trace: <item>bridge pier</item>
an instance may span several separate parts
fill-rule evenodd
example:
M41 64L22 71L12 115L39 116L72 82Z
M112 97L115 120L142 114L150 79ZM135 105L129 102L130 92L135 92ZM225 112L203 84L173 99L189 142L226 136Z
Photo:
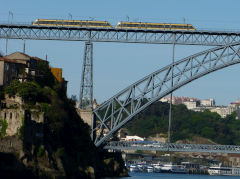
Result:
M82 109L92 110L93 106L93 43L89 41L85 43L84 57L82 69L81 83L80 90L80 101L79 108Z
M83 121L89 125L91 128L92 124L92 118L93 114L92 110L80 109L78 107L77 111L79 115L83 120Z

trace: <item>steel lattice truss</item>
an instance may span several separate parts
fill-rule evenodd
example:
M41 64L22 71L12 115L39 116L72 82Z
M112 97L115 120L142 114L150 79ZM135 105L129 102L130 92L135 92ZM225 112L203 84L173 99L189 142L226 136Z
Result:
M202 152L221 153L240 153L240 146L228 145L215 145L195 144L182 144L170 143L150 142L123 142L111 141L104 146L104 149L119 150L143 150L162 151L182 152Z
M240 32L236 32L200 31L187 31L147 30L139 30L119 29L111 28L107 29L93 28L59 27L40 26L24 25L13 25L15 24L8 25L4 24L0 24L0 38L17 39L49 40L81 41L104 42L113 42L136 43L166 44L170 44L175 43L175 44L196 45L209 45L216 46L223 45L240 41Z
M86 42L85 45L84 56L82 72L81 78L80 95L80 108L83 109L92 109L93 93L93 44L90 42Z
M154 102L169 94L173 91L187 84L192 81L212 72L235 64L240 63L240 43L232 44L207 50L180 60L161 69L156 71L131 85L105 102L95 110L93 111L92 132L92 137L96 146L99 146L111 138L112 135L124 125L130 121L134 116L146 108ZM171 83L172 75L173 73L173 84Z

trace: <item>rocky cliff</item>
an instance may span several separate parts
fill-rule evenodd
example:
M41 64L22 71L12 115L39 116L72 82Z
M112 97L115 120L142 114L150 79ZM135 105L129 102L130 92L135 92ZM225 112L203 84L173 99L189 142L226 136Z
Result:
M16 81L1 91L5 93L5 98L1 98L0 121L1 136L0 143L0 170L3 171L2 174L9 178L26 177L35 178L56 178L60 177L77 178L92 178L109 177L128 176L127 172L120 154L116 153L111 153L100 151L94 145L90 138L90 129L88 125L84 123L77 113L72 100L67 98L64 86L60 83L55 83L49 86L42 86L35 81L20 83Z

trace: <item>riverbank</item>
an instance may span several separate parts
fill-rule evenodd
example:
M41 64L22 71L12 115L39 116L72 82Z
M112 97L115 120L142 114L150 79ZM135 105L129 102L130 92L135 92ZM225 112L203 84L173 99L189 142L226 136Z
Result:
M158 178L165 179L235 179L240 178L237 176L219 176L201 175L183 174L177 174L159 173L139 173L129 172L130 177L131 175L130 179L154 179ZM123 178L118 178L121 179L129 179L129 177L121 177ZM113 178L107 178L110 179L115 179Z

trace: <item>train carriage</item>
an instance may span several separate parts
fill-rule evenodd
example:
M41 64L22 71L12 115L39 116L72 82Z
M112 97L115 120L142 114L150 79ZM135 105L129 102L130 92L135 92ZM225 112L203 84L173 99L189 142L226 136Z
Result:
M60 20L42 19L36 19L32 24L32 25L45 26L62 26L79 27L89 27L106 28L110 28L112 27L109 22L105 21L97 21L79 20Z
M148 23L140 22L118 22L118 23L115 28L118 29L140 29L159 30L172 30L191 31L195 31L196 29L190 24L180 24L160 23L152 23L146 22ZM32 25L43 26L60 26L79 27L84 27L103 28L112 28L111 24L109 22L105 21L100 21L80 20L69 20L41 19L36 19L32 24Z
M153 23L135 22L118 22L118 25L117 23L116 28L127 29L144 29L167 30L191 30L197 30L190 24L179 24L161 23Z

